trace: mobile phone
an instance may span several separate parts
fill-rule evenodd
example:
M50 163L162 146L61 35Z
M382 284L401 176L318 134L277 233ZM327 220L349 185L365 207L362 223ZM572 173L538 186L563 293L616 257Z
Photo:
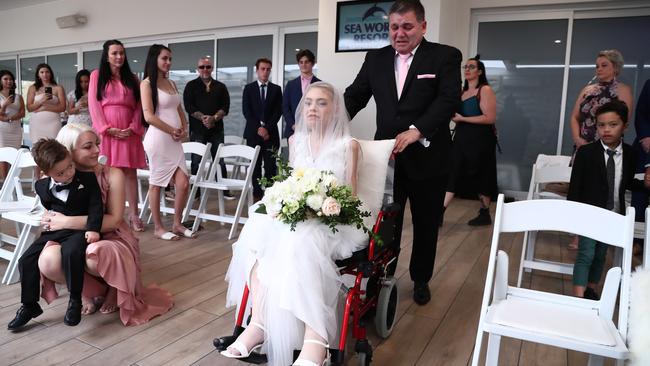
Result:
M47 94L52 94L52 87L49 86L44 88L44 92Z
M10 98L15 97L15 88L11 88L9 91L9 96Z

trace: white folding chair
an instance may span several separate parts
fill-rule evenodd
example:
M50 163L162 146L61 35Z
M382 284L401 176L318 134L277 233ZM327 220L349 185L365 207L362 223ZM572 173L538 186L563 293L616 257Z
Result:
M239 223L245 223L246 218L240 218L244 208L244 203L247 199L249 206L252 205L252 176L255 164L258 158L260 150L259 146L254 148L243 145L236 145L226 146L220 143L210 171L206 177L199 177L193 187L190 196L194 195L197 189L201 189L201 196L198 210L189 210L190 214L196 217L192 230L197 231L202 220L210 220L229 223L232 225L229 235L230 240L236 232ZM237 179L237 177L227 178L222 177L220 167L218 163L221 158L239 158L248 165L245 166L246 174L244 179ZM234 216L225 215L225 208L223 191L241 191L241 193ZM217 190L219 211L218 215L208 213L207 210L208 195L210 190Z
M18 281L17 264L18 260L27 247L33 240L39 229L40 221L40 217L43 211L36 210L32 210L37 204L37 198L24 195L19 177L23 170L34 168L36 165L29 151L25 149L20 149L15 160L9 171L3 187L0 193L0 211L2 219L15 222L17 236L15 237L6 233L0 233L0 241L11 244L15 246L13 252L5 248L0 248L0 257L9 261L9 262L1 283L12 283Z
M571 201L553 200L530 200L504 204L504 196L499 194L484 291L472 362L472 366L478 366L483 340L483 333L489 333L485 365L498 365L499 347L502 336L588 353L590 366L602 365L604 357L617 359L620 366L629 354L626 343L632 252L631 254L634 220L634 208L628 208L625 216L593 206ZM532 231L561 231L585 236L622 250L622 262L607 272L601 299L597 301L515 287L508 285L508 255L502 251L497 252L501 233ZM618 328L613 322L614 309L618 303Z
M248 163L238 158L228 158L223 160L227 170L231 172L228 178L240 178L242 173L242 167L246 167ZM224 145L228 146L233 145L245 145L245 141L243 137L232 135L225 135L224 138Z
M570 156L552 156L540 154L532 169L532 174L527 199L565 199L567 198L556 193L544 190L545 185L551 183L569 183L571 175ZM539 259L534 257L537 232L526 232L523 239L521 257L517 281L517 286L520 288L524 271L529 272L534 269L566 274L572 274L573 267L572 264Z
M4 163L13 164L15 161L18 154L18 150L16 148L10 147L4 147L0 148L0 163Z
M186 142L182 144L184 154L187 155L196 154L200 156L202 164L200 164L196 175L189 174L190 191L197 180L197 175L205 176L210 168L212 159L210 153L211 143L205 144L197 142ZM151 222L151 214L149 204L149 192L147 191L142 204L140 218L143 219L148 212L147 224ZM175 214L174 208L166 206L164 194L160 194L160 212L164 214ZM186 205L182 214L183 222L186 218L194 196L190 194L187 199ZM149 170L141 172L142 177L149 176ZM191 161L186 160L187 168L189 173ZM205 159L205 164L202 163Z

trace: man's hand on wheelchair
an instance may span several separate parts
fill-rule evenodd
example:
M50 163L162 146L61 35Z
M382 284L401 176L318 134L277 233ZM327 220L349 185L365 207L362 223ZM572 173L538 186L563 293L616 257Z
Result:
M409 145L413 143L418 141L422 136L420 132L416 128L412 128L397 135L393 151L394 154L400 153Z

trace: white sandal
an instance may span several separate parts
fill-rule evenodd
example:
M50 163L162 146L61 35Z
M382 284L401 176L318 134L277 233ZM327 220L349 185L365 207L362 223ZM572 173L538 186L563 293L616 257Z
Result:
M261 348L263 342L256 345L249 351L245 345L241 341L237 340L231 344L226 350L219 352L224 356L228 358L240 359L249 357L251 353ZM254 326L263 331L264 335L266 333L266 329L260 324L256 322L250 322L248 326ZM229 351L228 348L233 348L239 352L239 355L234 354Z
M326 351L326 356L322 363L320 364L314 362L309 360L305 359L298 358L293 364L292 366L324 366L326 363L329 357L329 345L322 342L318 340L307 339L302 343L307 343L316 344L320 345L324 347Z

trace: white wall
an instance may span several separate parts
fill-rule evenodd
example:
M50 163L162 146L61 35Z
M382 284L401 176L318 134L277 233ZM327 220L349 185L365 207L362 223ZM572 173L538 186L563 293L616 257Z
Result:
M270 1L250 0L237 0L233 1L215 0L164 1L160 0L59 0L42 4L9 10L0 12L0 34L5 35L0 45L0 53L93 42L100 43L107 39L117 39L210 29L285 22L312 20L318 18L318 0L274 0ZM58 29L54 18L79 13L88 17L88 23L83 27L64 29Z

